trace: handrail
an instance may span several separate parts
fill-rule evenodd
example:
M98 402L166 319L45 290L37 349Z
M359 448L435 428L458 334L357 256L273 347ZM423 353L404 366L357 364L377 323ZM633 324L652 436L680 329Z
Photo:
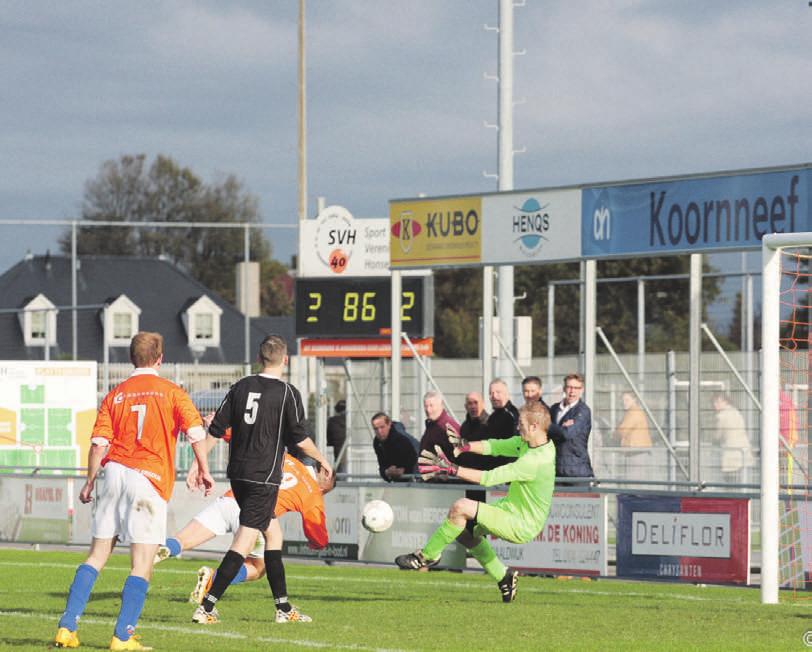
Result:
M596 331L620 370L648 417L654 425L663 442L676 463L686 478L691 477L679 459L675 450L664 433L639 391L620 360L611 344L600 326L597 326Z
M762 406L749 385L744 380L716 338L710 330L707 323L702 323L701 327L722 358L746 392L759 412L762 412ZM784 437L779 430L777 433L780 442L802 472L808 481L809 477L804 465L794 454L789 443Z
M429 381L436 390L442 395L444 404L446 409L452 418L459 423L460 422L449 403L446 400L444 394L428 369L405 331L402 334L402 338L411 352L414 358L423 371Z

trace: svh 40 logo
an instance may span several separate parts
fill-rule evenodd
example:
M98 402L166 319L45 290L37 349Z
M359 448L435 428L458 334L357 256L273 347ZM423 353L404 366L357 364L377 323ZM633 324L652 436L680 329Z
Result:
M593 239L597 241L611 240L611 210L609 204L607 192L603 191L599 197L593 213L592 225Z
M357 230L354 224L352 215L344 208L337 206L329 206L317 217L318 223L316 238L316 248L318 257L329 270L337 275L345 271L353 254L353 249L356 243Z

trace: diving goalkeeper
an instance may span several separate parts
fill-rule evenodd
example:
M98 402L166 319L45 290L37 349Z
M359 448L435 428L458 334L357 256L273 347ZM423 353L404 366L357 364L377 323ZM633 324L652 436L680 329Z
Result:
M436 452L422 451L417 467L425 480L437 476L450 476L485 486L510 483L507 495L491 504L460 497L450 508L447 519L435 530L422 550L398 556L394 562L402 569L417 570L435 565L439 562L443 549L455 539L463 545L497 583L504 602L512 602L516 597L518 572L505 567L485 537L489 534L513 543L530 542L542 529L549 513L555 481L555 446L546 438L550 420L548 409L534 401L519 409L519 435L508 439L496 439L468 442L450 429L446 432L454 448L454 456L469 453L517 458L514 462L486 471L461 467L451 462L437 446Z

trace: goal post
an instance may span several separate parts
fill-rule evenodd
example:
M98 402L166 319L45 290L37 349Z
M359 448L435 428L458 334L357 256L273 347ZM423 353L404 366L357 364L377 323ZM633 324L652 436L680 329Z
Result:
M812 247L812 232L764 235L762 241L762 360L760 449L761 453L761 603L774 604L779 602L781 543L781 504L779 499L780 473L779 453L782 440L792 460L791 447L781 433L782 349L781 327L782 289L782 252L789 248ZM808 352L808 341L805 345L804 358ZM800 289L806 294L809 287ZM797 294L793 286L793 295Z

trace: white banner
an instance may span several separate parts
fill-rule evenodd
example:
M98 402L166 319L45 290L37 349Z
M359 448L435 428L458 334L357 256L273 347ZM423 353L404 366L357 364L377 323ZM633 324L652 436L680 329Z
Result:
M636 512L632 513L632 555L656 555L696 557L729 558L731 549L731 514L715 513Z
M483 229L481 262L488 265L503 264L519 265L533 262L575 260L581 257L581 190L563 190L547 192L530 192L489 195L482 196Z
M516 569L530 571L547 571L583 575L607 575L607 520L606 497L595 494L563 494L555 493L550 512L543 529L535 539L525 544L515 544L492 538L490 542L496 553L504 563ZM488 503L505 495L504 492L488 492Z
M299 222L299 276L303 278L345 276L389 276L389 218L355 219L346 208L338 206L328 206L315 219Z

